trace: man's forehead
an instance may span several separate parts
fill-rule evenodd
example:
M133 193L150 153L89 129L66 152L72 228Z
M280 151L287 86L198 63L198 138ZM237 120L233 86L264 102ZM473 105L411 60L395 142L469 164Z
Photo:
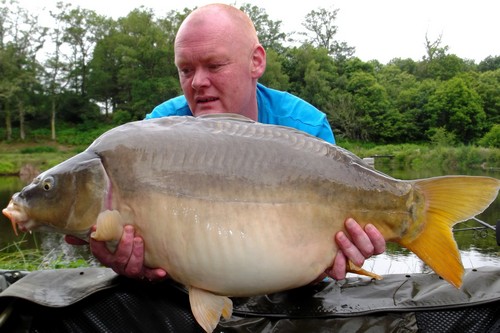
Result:
M231 50L220 46L216 46L210 45L204 44L206 45L199 45L195 47L180 47L176 48L175 53L175 61L176 65L186 64L191 63L203 63L224 62L229 61L234 54Z

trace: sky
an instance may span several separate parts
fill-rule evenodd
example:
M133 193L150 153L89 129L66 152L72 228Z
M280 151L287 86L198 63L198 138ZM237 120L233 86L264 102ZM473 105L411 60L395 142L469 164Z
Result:
M335 23L338 27L337 40L345 42L356 49L355 55L364 61L377 60L384 64L395 58L409 58L420 60L425 54L425 44L426 34L429 41L437 41L441 35L441 47L448 46L448 53L456 55L461 58L474 60L477 64L488 56L500 56L500 0L494 0L327 0L293 1L291 5L282 6L283 1L255 0L237 1L214 0L223 3L240 5L248 3L265 9L271 20L282 22L282 32L303 31L301 24L308 12L322 8L339 9ZM203 0L165 1L159 0L121 0L117 1L97 0L61 0L83 8L94 10L98 13L115 19L125 16L132 10L141 6L152 9L161 18L171 10L180 10L214 2ZM21 6L33 13L46 12L60 0L18 0Z

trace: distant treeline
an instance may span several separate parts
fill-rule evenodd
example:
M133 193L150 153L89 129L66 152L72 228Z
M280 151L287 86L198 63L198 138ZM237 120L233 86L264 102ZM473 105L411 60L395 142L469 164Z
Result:
M267 70L260 82L270 87L288 91L305 99L327 114L337 137L379 143L431 142L454 144L474 144L500 148L500 55L491 55L479 63L450 54L439 38L432 40L424 35L425 52L419 61L397 58L384 65L376 60L365 62L355 56L355 48L335 38L338 27L334 25L338 10L321 8L307 13L302 24L306 33L286 33L281 31L281 21L272 21L263 9L246 3L242 7L254 21L261 42L267 51ZM23 140L43 135L56 141L58 131L70 127L80 126L84 129L94 129L143 118L154 106L181 93L177 70L174 64L173 43L179 24L193 8L161 14L144 7L131 11L127 16L115 20L90 10L61 3L50 13L53 23L48 27L42 26L36 17L13 1L0 0L0 117L4 127L0 134L7 140Z

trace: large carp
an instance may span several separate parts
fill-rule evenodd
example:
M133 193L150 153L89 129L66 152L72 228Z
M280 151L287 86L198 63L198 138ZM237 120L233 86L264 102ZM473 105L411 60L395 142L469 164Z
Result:
M386 240L398 243L415 253L438 274L458 288L461 284L463 268L451 228L455 223L478 215L497 197L500 180L486 177L450 176L408 181L394 179L365 165L362 160L346 150L290 128L260 124L234 116L220 115L205 118L173 117L128 123L106 132L83 152L41 174L20 192L14 195L4 214L23 231L34 230L55 231L88 239L91 228L97 222L96 239L110 241L120 239L123 225L132 224L145 241L145 265L164 268L171 277L188 288L192 310L198 322L208 332L212 332L222 316L231 316L232 304L228 296L246 296L271 293L308 284L331 266L337 251L333 236L341 229L346 218L351 217L362 225L373 223L382 233Z

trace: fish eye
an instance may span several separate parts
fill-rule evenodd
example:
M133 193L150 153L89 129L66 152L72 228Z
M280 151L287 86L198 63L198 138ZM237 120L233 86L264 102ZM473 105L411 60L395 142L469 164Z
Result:
M54 184L54 178L51 176L49 176L44 179L43 180L42 187L45 191L49 191L53 188Z

